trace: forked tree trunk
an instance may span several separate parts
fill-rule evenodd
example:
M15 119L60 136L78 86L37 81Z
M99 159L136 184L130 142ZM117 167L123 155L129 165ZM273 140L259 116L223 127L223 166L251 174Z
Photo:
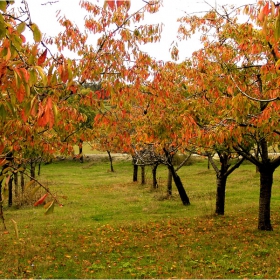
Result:
M208 155L208 161L212 166L215 171L216 175L216 183L217 187L216 192L216 206L215 213L218 215L224 215L225 209L225 195L227 179L230 174L236 169L240 167L240 166L244 160L244 158L240 159L230 168L231 165L229 163L231 156L231 154L226 152L222 153L218 152L220 163L220 170L214 161L211 155Z
M110 168L111 172L114 172L113 164L113 160L111 154L109 150L107 150L107 151L109 158L110 164Z
M185 190L181 180L179 176L174 169L174 166L172 165L168 165L168 167L171 173L175 184L179 193L181 200L184 206L185 205L190 205L190 201L188 196Z
M157 163L153 165L152 170L153 184L153 188L156 189L158 188L157 175L157 171L158 163Z
M185 205L190 205L190 201L188 196L185 190L181 180L179 176L176 172L172 163L172 157L168 151L164 148L165 155L167 160L167 164L168 168L172 175L174 182L176 186L182 202L184 206Z
M259 208L259 212L258 229L261 230L272 231L273 229L270 218L270 212L271 194L272 190L273 178L274 169L261 167L259 170L260 172L260 187Z

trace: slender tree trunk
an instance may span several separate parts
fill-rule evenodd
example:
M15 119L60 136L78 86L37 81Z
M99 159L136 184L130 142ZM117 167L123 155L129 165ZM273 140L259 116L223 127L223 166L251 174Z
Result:
M18 172L15 172L13 176L14 176L14 180L15 192L15 197L18 197L19 193L18 188L19 190L18 181Z
M13 203L13 176L11 175L9 179L8 186L8 206L11 207Z
M138 166L137 163L136 165L137 161L136 157L132 156L133 172L133 182L137 182L138 180Z
M225 207L225 194L226 186L227 176L220 174L220 176L217 176L217 184L216 201L216 208L215 213L219 215L224 215Z
M0 216L3 224L4 230L8 229L6 227L4 215L3 210L3 202L4 201L0 200Z
M37 175L40 176L41 170L41 162L39 162L38 166L38 170Z
M171 169L168 169L168 173L167 188L167 192L168 196L172 196L172 174L170 170Z
M21 177L20 175L21 183L21 191L23 195L24 192L25 181L24 178L24 173L22 170L20 173Z
M3 206L2 191L2 186L3 178L0 182L0 217L2 221L4 229L5 231L6 229L5 220L3 210ZM2 170L1 173L2 175Z
M259 171L260 171L260 187L259 208L259 212L258 229L261 230L272 231L273 229L270 218L270 212L271 194L272 190L273 178L274 169L266 167L266 168L262 166Z
M146 184L145 171L145 167L143 164L141 167L141 184L144 185Z
M33 178L35 178L36 174L35 176L35 169L36 165L34 160L32 159L31 158L30 165L30 176Z
M79 146L79 159L82 164L84 162L83 153L83 140L80 139Z
M156 164L158 163L154 164L152 168L153 184L153 188L156 189L158 188L157 176L157 172L158 164Z
M110 164L110 168L111 172L114 172L113 164L113 160L111 154L109 150L107 150L107 151L109 158Z

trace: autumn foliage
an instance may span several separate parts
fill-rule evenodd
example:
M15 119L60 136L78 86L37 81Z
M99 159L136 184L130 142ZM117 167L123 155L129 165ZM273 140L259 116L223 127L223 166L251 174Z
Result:
M83 141L89 141L99 149L132 153L134 149L151 143L158 154L168 150L190 151L208 155L221 149L251 161L260 170L260 190L259 229L271 230L270 213L270 198L274 172L280 163L279 155L271 159L269 152L279 144L279 79L280 55L279 51L280 23L279 5L271 1L262 1L239 8L217 10L212 7L209 11L198 15L186 15L179 20L178 39L187 41L194 33L200 33L201 47L190 56L177 63L180 53L176 47L171 48L171 57L176 60L167 62L159 61L141 50L141 45L160 41L162 24L144 24L145 14L157 13L163 1L143 1L143 7L135 12L131 12L131 1L114 1L104 0L104 7L82 0L79 5L86 13L83 31L66 17L57 14L59 23L64 29L54 38L43 38L38 26L29 20L23 21L4 0L0 2L0 63L1 97L0 101L1 137L0 147L2 167L25 166L30 155L40 155L51 158L56 154L72 154L74 145ZM74 52L78 58L70 59L63 54L67 50ZM33 34L32 43L27 41L24 33L29 30ZM58 52L53 54L49 48L50 43L56 46ZM92 90L89 85L98 84L100 88ZM12 154L12 160L7 160L8 153ZM240 21L241 13L246 20ZM35 204L41 204L39 199Z

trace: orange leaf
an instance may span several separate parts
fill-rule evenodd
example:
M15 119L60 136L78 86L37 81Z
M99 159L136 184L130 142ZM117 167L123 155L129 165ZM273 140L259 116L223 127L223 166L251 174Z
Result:
M63 69L62 73L61 74L61 78L64 83L66 83L66 81L67 81L69 76L68 71L68 69Z
M28 83L30 75L30 73L24 68L19 68L19 70L21 74L22 79L27 83Z
M263 13L264 15L268 15L270 11L269 6L269 2L267 2L263 9Z
M19 89L16 91L16 95L19 102L22 102L24 100L25 92L24 87L21 85Z

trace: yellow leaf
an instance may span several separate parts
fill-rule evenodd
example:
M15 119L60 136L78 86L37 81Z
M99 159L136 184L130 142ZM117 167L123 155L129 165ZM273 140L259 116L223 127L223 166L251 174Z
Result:
M31 192L31 196L33 196L40 188L40 186L37 186L33 188Z
M54 210L54 201L52 201L47 209L45 213L45 215L52 214Z
M19 238L19 236L17 224L13 219L11 219L13 223L15 231L16 237L17 238Z
M280 36L280 12L275 23L275 39L278 40L279 40Z
M35 182L36 181L32 180L30 181L25 185L24 189L26 189L30 187L31 185L35 183Z
M41 77L42 81L42 82L45 86L47 83L47 79L45 74L42 68L43 67L38 66L34 66L34 67L39 73Z

